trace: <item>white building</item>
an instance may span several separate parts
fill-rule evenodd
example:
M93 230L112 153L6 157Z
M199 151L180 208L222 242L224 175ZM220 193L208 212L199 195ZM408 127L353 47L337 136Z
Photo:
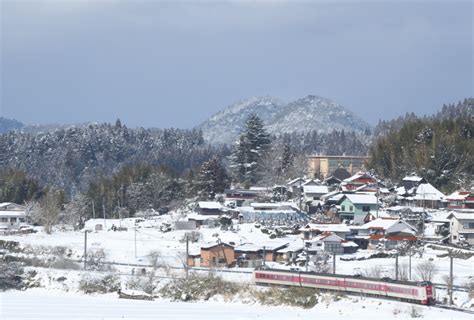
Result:
M450 228L451 242L456 243L464 241L468 242L470 245L474 245L474 211L466 213L453 212L447 216L450 221Z
M26 210L25 206L20 205L12 203L0 203L0 226L4 228L15 228L19 227L21 223L26 223L26 214L25 210Z

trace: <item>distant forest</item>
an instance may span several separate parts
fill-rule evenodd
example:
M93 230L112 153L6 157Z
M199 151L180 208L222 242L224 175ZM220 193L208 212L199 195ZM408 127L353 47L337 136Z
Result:
M416 173L426 178L429 182L447 192L460 188L470 188L474 175L474 111L474 99L470 98L456 104L444 105L441 111L431 116L418 117L413 114L409 114L390 121L381 121L374 131L377 137L371 145L369 154L371 158L370 166L382 177L397 181L407 174Z

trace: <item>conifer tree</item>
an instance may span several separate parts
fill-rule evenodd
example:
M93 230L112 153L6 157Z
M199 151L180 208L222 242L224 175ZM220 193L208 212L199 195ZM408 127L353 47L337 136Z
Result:
M271 142L270 136L265 129L263 122L255 113L251 113L246 121L244 130L241 135L238 142L235 147L231 157L233 170L237 181L245 183L248 186L256 183L259 179L259 165L266 152L270 148Z
M208 161L203 164L199 173L199 179L197 185L199 191L198 192L201 198L206 199L213 199L217 193L222 193L229 184L229 180L225 169L219 160L215 156Z

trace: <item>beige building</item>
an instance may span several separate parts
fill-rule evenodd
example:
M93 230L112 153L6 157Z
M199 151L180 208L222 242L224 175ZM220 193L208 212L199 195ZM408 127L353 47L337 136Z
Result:
M332 172L341 167L347 170L350 174L354 174L359 171L365 168L366 164L370 157L364 156L327 156L323 155L319 156L313 155L308 157L308 172L310 177L316 177L314 178L324 179L329 176Z
M474 245L474 211L466 211L466 213L452 212L447 218L451 220L450 227L451 243L467 242L471 245Z

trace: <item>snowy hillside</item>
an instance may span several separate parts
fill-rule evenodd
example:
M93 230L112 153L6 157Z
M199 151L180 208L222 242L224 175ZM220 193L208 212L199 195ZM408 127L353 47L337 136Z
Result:
M216 114L197 127L203 131L204 138L211 143L230 143L234 142L242 129L245 121L250 113L256 113L265 123L270 134L276 134L296 132L305 132L315 130L322 133L330 132L334 130L361 131L371 126L369 124L349 110L329 99L312 95L308 96L286 104L277 98L269 97L255 97L242 101L230 106Z
M293 132L303 132L311 130L317 130L320 132L329 132L333 130L358 131L362 131L370 126L369 124L349 110L329 99L312 95L297 100L288 104L273 117L272 121L267 125L270 132L275 134Z
M214 143L232 143L239 134L244 125L246 119L251 113L255 113L266 123L270 122L274 117L275 114L285 106L284 102L276 98L267 96L265 97L254 97L240 101L228 107L214 115L197 128L202 129L205 140Z

